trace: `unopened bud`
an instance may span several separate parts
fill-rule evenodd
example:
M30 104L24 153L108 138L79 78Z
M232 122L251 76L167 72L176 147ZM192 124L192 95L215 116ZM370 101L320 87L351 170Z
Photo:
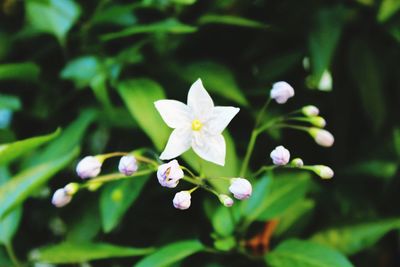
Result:
M64 185L64 189L67 194L72 196L73 195L79 190L79 184L75 183L70 183L65 186Z
M310 123L317 127L324 128L326 126L326 122L324 118L319 116L314 116L316 117L312 117L309 119Z
M236 198L240 200L242 200L246 199L250 197L252 193L252 187L251 183L247 180L243 178L233 178L230 180L231 184L229 190L234 196Z
M176 192L174 199L173 198L173 203L174 207L181 210L185 210L189 208L191 204L191 195L189 191L181 191L177 193Z
M301 110L304 115L308 117L318 116L319 114L319 110L316 106L312 105L306 105L308 106L304 106Z
M282 104L286 103L288 99L294 96L294 91L293 87L288 84L287 82L281 81L273 84L273 86L270 92L270 97L276 101L277 103Z
M62 189L57 189L54 193L52 199L52 204L57 207L63 207L67 205L72 200L72 196L68 194L67 193L64 188L60 188Z
M227 207L231 207L234 203L233 199L227 195L225 194L221 194L218 196L220 201L223 205Z
M280 166L286 165L289 161L290 159L290 153L286 148L282 146L277 146L270 154L270 156L273 161L274 164Z
M296 158L291 161L291 165L295 166L296 167L300 168L304 166L303 160L300 158Z
M326 147L330 147L332 146L334 142L334 138L332 134L328 131L327 130L313 127L311 128L309 128L309 133L314 139L316 143L322 146Z
M79 177L83 178L81 179L91 178L95 177L100 173L103 160L100 156L86 156L79 162L76 168L76 171Z
M323 179L330 179L334 176L334 172L330 167L323 165L314 165L316 166L312 166L312 170Z
M137 161L135 157L131 155L128 155L121 157L118 168L120 172L127 176L129 176L136 172L138 168L138 166Z
M179 182L180 179L184 177L184 174L177 160L173 160L165 164L163 164L158 167L157 176L158 180L161 185L165 187L172 188L176 187Z

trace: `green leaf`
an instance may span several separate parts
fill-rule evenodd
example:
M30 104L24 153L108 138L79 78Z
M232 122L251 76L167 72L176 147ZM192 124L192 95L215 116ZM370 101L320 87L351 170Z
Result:
M69 62L60 73L61 78L66 79L72 80L77 88L81 88L89 86L92 81L97 74L101 71L101 63L99 59L94 56L89 55L77 58Z
M74 149L60 157L53 160L25 170L14 177L0 188L0 203L3 203L0 207L0 218L4 218L11 211L16 207L21 204L52 177L56 173L67 165L78 153L78 149Z
M106 8L105 8L100 12L95 13L91 20L91 24L101 24L106 23L119 25L124 26L129 26L137 22L136 17L132 13L133 9L138 6L137 3L131 4L121 5L112 3L114 4Z
M107 233L116 227L128 209L138 197L142 189L150 176L140 176L132 179L117 181L107 185L103 190L101 194L100 201L100 210L102 222L103 230Z
M127 80L118 84L118 91L125 104L132 115L142 129L150 138L157 149L162 150L168 139L171 131L166 125L155 108L154 103L155 101L166 98L162 87L157 83L148 79L137 79L133 80Z
M65 43L66 34L67 34L79 17L81 12L79 6L72 0L26 0L25 3L26 13L27 19L31 26L37 30L41 32L52 34L57 37L61 44Z
M1 64L0 67L0 80L8 80L27 81L31 82L33 81L37 81L40 73L40 67L36 64L32 62L22 62L24 63L19 63Z
M387 180L388 179L393 178L396 173L397 173L398 167L398 163L393 161L375 160L370 160L368 161L364 161L353 165L346 170L346 173L353 175L372 176L382 178Z
M265 258L267 263L272 267L345 267L349 267L353 266L342 254L328 247L308 241L294 240L287 240L283 242L275 249L271 252L267 254Z
M142 25L136 25L126 28L122 31L105 34L101 36L101 40L106 41L112 40L114 39L126 37L138 34L147 33L162 33L181 34L185 34L192 33L197 31L196 27L190 25L184 24L173 18L170 18L163 21L159 22Z
M235 80L233 75L228 68L222 65L209 61L201 61L189 65L185 67L181 70L181 74L187 82L192 83L201 77L205 88L211 92L218 94L243 106L248 106L248 102L239 87Z
M400 229L400 219L398 218L392 219L380 220L372 222L362 223L350 226L334 228L317 233L312 236L311 240L323 244L327 245L336 249L347 255L352 255L366 248L371 246L375 243L387 233L392 230L396 229Z
M71 220L68 224L68 230L66 238L67 242L74 243L86 243L92 241L101 230L101 221L99 220L100 216L98 205L98 197L90 200L85 200L85 202L80 204L81 209L74 211L74 216L70 216L69 219Z
M46 143L58 136L62 130L58 129L53 133L37 137L34 137L11 143L5 144L0 145L0 165L5 165L23 155L33 150L41 145Z
M8 95L0 94L0 109L5 109L13 111L17 111L21 109L21 103L19 98L15 96L11 95Z
M394 148L396 152L399 159L400 159L400 128L396 128L393 133L393 138Z
M186 5L192 5L198 1L196 0L170 0L173 2L177 4Z
M246 201L241 203L242 215L252 220L256 218L264 211L265 207L262 205L266 200L271 193L272 186L273 182L272 178L268 176L264 176L254 184L252 196Z
M122 257L129 257L145 255L149 253L154 249L150 248L136 248L120 246L104 243L75 243L66 242L59 244L51 245L35 250L30 253L30 258L32 261L52 264L65 264L82 263L94 260Z
M198 23L202 25L207 24L222 24L236 26L244 27L257 28L264 29L268 27L268 26L260 22L253 20L237 16L228 15L212 14L206 14L201 17L198 21Z
M378 21L383 22L387 21L389 19L400 10L400 1L396 0L382 0L377 16Z
M233 233L235 225L233 223L229 208L225 207L226 206L219 205L219 206L213 214L211 220L211 222L216 233L221 236L224 237L231 235Z
M165 267L182 260L187 257L203 250L204 248L200 242L196 240L188 240L186 241L181 241L170 244L163 247L157 250L157 251L138 262L134 267Z

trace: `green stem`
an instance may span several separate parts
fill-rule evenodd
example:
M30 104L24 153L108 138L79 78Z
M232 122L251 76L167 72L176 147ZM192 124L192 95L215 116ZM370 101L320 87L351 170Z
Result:
M180 166L182 170L186 171L186 172L194 178L198 178L197 177L194 173L184 166Z
M300 126L296 125L284 124L280 124L276 125L276 127L283 128L287 128L299 130L308 132L309 131L309 127Z
M256 128L252 132L248 146L246 152L241 169L240 173L240 177L242 177L246 174L249 163L251 156L252 153L254 149L255 143L259 133Z
M5 244L5 248L10 259L15 267L19 267L22 266L15 254L14 250L11 244L11 242L10 244L9 242Z
M255 127L256 129L261 122L265 112L269 105L271 101L271 98L268 98L268 99L259 112L256 119L255 125L254 129Z
M257 176L262 173L267 171L272 170L278 167L274 165L270 165L272 166L264 166L259 169L259 170L254 173L254 176Z
M150 174L156 171L156 169L146 169L148 170L144 170L136 172L133 174L129 176L125 176L124 174L120 173L114 173L102 176L99 176L99 177L88 181L83 187L87 187L91 184L103 183L107 182L114 181L122 179L126 179L136 177L145 175Z

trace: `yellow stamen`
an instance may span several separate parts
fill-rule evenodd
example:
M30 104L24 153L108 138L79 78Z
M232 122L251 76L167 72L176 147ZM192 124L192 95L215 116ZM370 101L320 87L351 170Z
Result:
M202 130L200 129L204 126L203 125L200 120L196 119L192 121L192 130L197 131Z

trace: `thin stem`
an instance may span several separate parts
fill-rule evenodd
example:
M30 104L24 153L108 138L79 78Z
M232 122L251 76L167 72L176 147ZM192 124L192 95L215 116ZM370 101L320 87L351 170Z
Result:
M126 179L136 177L145 175L150 174L156 171L155 169L149 169L145 170L139 171L129 176L127 176L121 173L114 173L102 176L99 176L99 177L88 181L84 186L84 187L88 187L90 184L103 183L118 180L122 179Z
M278 167L275 165L271 165L269 166L264 166L259 169L259 170L254 173L254 176L257 176L262 173L267 171L272 170Z
M180 166L182 170L186 171L186 172L194 178L198 178L197 177L194 173L184 166Z
M193 178L186 176L185 175L182 179L186 181L195 185L204 185L203 182Z
M263 106L259 112L256 119L255 125L254 129L255 127L256 129L261 122L265 112L269 105L271 101L271 100L270 96Z
M309 128L307 127L297 125L283 124L280 124L276 125L276 127L283 128L288 128L304 131L308 132L309 130Z
M148 163L156 167L158 167L158 163L155 161L149 158L139 155L134 155L135 159L141 162Z
M11 243L7 242L5 245L5 248L10 259L15 267L19 267L22 266L15 254L13 247Z
M246 174L250 159L252 152L253 152L255 143L259 132L255 129L252 132L250 139L245 156L243 162L240 173L240 177L242 177Z

